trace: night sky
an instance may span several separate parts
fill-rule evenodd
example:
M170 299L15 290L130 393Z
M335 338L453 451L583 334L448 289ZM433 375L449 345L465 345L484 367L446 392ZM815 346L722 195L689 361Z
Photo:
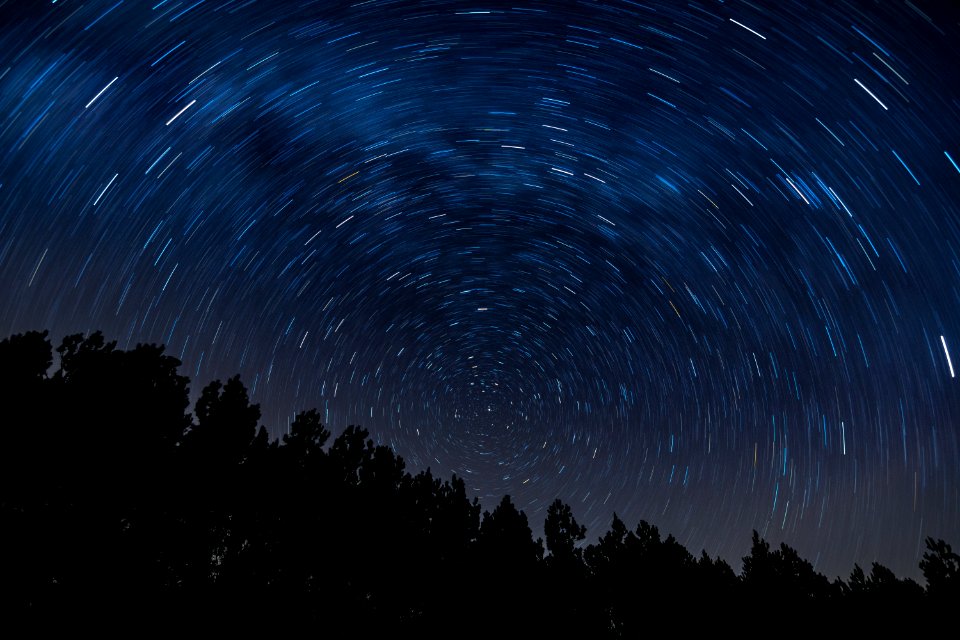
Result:
M487 506L506 492L538 524L554 497L564 498L595 541L616 511L632 527L643 517L697 552L720 553L738 570L752 530L794 546L831 578L876 560L914 578L927 534L960 544L960 396L953 366L960 367L960 12L947 2L573 2L525 3L235 0L9 1L0 11L0 333L49 328L55 344L66 334L101 329L124 349L141 342L165 343L198 388L240 372L272 435L283 435L296 412L317 406L333 431L358 423L405 458L410 469L460 475Z

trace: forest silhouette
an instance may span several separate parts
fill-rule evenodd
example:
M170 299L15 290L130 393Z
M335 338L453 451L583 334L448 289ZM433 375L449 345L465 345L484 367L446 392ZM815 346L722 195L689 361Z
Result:
M609 530L591 545L569 506L558 499L548 507L541 540L534 538L526 515L506 496L488 513L468 493L462 478L436 479L428 469L412 475L391 448L375 445L364 429L350 425L334 440L315 410L301 412L281 440L270 439L239 377L208 383L190 412L189 380L177 371L181 363L153 344L122 351L99 333L67 336L54 351L46 331L14 335L0 342L0 392L6 413L5 444L0 450L3 607L26 619L119 620L173 624L194 620L227 621L234 625L311 625L334 637L388 633L425 637L549 636L632 637L646 630L651 616L683 606L694 612L720 612L767 604L792 613L926 607L960 603L960 558L945 541L928 538L920 566L927 585L900 578L876 562L868 572L855 565L848 579L827 579L788 545L773 547L756 533L738 574L724 559L693 555L673 537L642 520L633 530L615 514Z

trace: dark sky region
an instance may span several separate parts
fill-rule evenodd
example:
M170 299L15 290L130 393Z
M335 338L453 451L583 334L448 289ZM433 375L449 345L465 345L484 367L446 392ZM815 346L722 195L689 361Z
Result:
M738 567L753 528L774 542L787 541L831 577L878 559L901 575L914 576L927 534L960 544L960 384L952 367L960 365L960 11L947 2L889 0L874 2L477 2L194 0L0 2L0 332L49 327L54 337L100 329L126 349L140 342L164 342L199 386L241 372L273 435L283 434L295 411L317 406L335 431L356 422L404 456L410 467L461 475L486 504L507 492L538 523L550 501L562 496L595 540L616 510L630 525L646 518L694 550L721 554Z

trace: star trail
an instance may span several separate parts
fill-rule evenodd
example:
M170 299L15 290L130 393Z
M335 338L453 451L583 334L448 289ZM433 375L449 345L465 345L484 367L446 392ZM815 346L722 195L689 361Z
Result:
M486 505L508 492L536 523L556 496L569 502L593 541L616 511L630 526L645 518L695 551L704 548L738 566L753 530L795 547L830 577L877 559L902 576L914 576L927 534L960 544L960 399L952 361L960 346L960 9L921 0L842 2L490 2L175 0L0 2L0 327L4 334L47 327L54 337L100 329L126 349L140 342L164 343L199 387L240 372L274 437L284 434L296 411L317 407L331 429L359 423L416 469L460 475Z

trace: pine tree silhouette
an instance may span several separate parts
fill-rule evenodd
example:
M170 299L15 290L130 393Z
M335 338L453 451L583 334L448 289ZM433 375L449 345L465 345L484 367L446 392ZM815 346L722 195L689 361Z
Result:
M189 380L178 373L179 362L154 344L122 350L99 334L67 336L55 351L46 332L28 332L0 340L0 398L6 411L6 446L0 448L0 586L7 595L3 605L19 617L98 621L179 625L198 620L251 632L259 622L271 630L309 626L332 636L401 634L425 637L543 636L628 637L648 632L652 617L683 605L697 610L704 625L746 605L793 613L853 611L872 616L954 603L960 595L960 558L945 541L927 538L921 566L926 588L874 562L868 575L856 564L847 582L830 581L785 543L775 549L755 531L740 576L721 558L695 557L676 539L643 520L632 530L614 513L610 528L591 545L569 506L558 499L547 508L543 541L534 539L526 514L507 496L486 513L458 476L444 481L427 469L411 475L403 459L355 425L333 437L315 410L299 412L284 437L271 441L240 377L208 383L189 412Z

